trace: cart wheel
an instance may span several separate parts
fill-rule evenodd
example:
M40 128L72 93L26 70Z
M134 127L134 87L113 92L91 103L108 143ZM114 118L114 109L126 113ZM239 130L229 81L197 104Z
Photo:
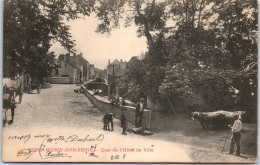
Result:
M38 95L41 91L41 85L40 83L37 89L37 90Z

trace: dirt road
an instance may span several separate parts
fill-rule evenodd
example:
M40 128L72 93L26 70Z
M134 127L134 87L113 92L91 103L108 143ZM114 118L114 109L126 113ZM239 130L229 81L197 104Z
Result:
M182 134L180 129L175 131L155 130L155 134L151 136L141 136L128 132L127 136L121 134L122 130L119 119L115 119L114 124L114 131L106 131L102 129L103 125L101 121L104 114L99 111L83 94L76 93L72 90L79 87L72 85L52 85L42 90L40 94L24 94L22 104L18 105L15 111L15 118L12 125L5 125L3 129L3 159L6 161L49 161L53 162L60 161L75 161L79 162L83 161L98 162L106 161L115 162L119 161L128 162L136 161L143 162L200 162L205 161L210 162L214 161L223 162L243 162L252 161L256 158L243 159L238 157L226 155L211 148L207 148L208 144L199 146L189 142L192 138L193 134ZM24 152L31 148L42 150L38 152ZM48 148L61 148L61 151L49 151ZM10 120L10 110L7 115ZM212 143L218 142L212 139ZM78 148L86 148L81 150ZM197 137L194 138L198 141ZM199 141L204 142L204 140Z

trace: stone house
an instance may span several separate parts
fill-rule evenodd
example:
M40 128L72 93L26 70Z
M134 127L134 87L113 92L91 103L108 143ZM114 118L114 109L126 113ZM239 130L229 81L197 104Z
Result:
M89 66L89 62L84 58L82 53L80 53L80 54L76 56L77 60L82 66L83 67L82 70L83 74L82 72L82 77L80 79L81 82L85 82L89 80L89 76L87 75L89 75L88 70Z
M107 75L107 71L105 68L104 70L96 68L96 76L97 78L106 79Z
M96 69L94 65L95 64L89 64L88 71L88 80L95 80L97 78L96 75Z
M64 55L62 54L57 58L56 62L59 66L60 67L52 71L51 83L77 83L83 80L83 66L77 59L76 55L70 56L70 54L68 53Z
M118 61L116 58L111 64L109 60L107 68L107 72L108 88L108 99L109 101L112 97L113 94L114 96L117 92L116 84L116 80L120 79L124 74L126 66L126 62L121 61L123 60Z
M107 67L107 76L110 75L117 77L119 77L123 76L126 66L126 62L123 62L121 59L120 62L116 59L111 63L110 64L110 60Z

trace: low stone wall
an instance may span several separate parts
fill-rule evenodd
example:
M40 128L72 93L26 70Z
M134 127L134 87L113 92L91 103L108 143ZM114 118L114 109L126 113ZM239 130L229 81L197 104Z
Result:
M70 82L70 78L68 77L51 77L50 79L50 83L53 84L69 84Z
M127 111L124 112L126 113L127 121L134 124L135 122L135 107L125 106L117 105L113 105L106 99L102 97L95 95L93 95L93 92L89 90L88 90L83 86L80 87L83 89L84 93L89 100L101 111L105 113L106 112L112 112L115 116L116 118L120 118L121 113L123 109ZM143 115L143 128L145 128L150 129L151 117L151 111L146 109L145 108Z

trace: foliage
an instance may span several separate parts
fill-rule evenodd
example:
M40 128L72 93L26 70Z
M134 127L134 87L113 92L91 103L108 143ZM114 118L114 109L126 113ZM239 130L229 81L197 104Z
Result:
M138 36L145 36L147 39L148 51L142 60L145 68L142 72L144 79L140 83L138 74L129 72L121 83L126 85L124 94L131 90L128 89L130 83L137 87L142 86L146 95L151 95L157 97L176 99L185 99L187 96L198 93L202 94L204 101L214 110L222 108L229 110L246 110L255 114L256 109L257 57L257 29L258 25L257 18L258 9L256 0L237 0L233 1L225 0L203 0L151 1L140 0L132 1L121 0L119 4L112 1L103 1L99 7L103 10L97 9L97 13L106 11L106 17L99 17L105 24L99 27L98 31L103 32L108 32L114 28L119 27L119 19L125 19L125 24L129 26L133 21L138 27ZM138 65L139 61L131 61Z
M257 73L257 42L258 24L257 20L258 6L257 0L180 0L173 1L169 0L162 1L150 0L105 0L83 0L71 1L67 0L59 1L52 0L26 1L25 2L5 0L4 19L4 57L10 55L11 50L15 48L20 52L23 57L19 66L23 69L31 65L39 66L39 71L49 65L38 65L38 61L44 61L52 40L58 41L70 51L73 51L74 41L70 39L69 27L62 22L63 18L72 19L95 12L101 22L98 26L97 32L108 33L115 28L119 28L121 20L124 20L124 25L129 26L134 23L138 28L137 35L146 37L148 50L141 58L133 57L127 64L125 75L116 83L120 94L134 101L141 97L150 96L155 100L165 99L170 100L183 100L187 97L199 93L207 105L213 110L219 109L236 110L247 110L253 117L256 113Z
M48 51L51 45L51 41L57 41L70 52L73 52L75 44L71 38L70 27L63 22L64 18L71 19L79 18L79 14L88 15L92 12L95 1L91 0L80 0L75 1L65 0L60 1L52 0L45 0L31 1L27 0L23 1L19 0L4 0L4 18L3 22L4 28L3 59L4 63L4 76L11 77L12 76L12 65L15 63L15 70L19 73L23 72L31 74L32 76L41 77L45 76L54 68L54 54ZM9 59L13 56L12 52L15 49L22 57L15 56L15 61Z
M139 59L137 58L139 57L132 57L130 61L128 62L126 66L126 70L124 76L119 79L116 83L117 83L117 87L119 92L119 95L129 99L134 102L138 102L141 97L145 98L145 93L146 87L144 81L145 83L145 66L143 60Z

